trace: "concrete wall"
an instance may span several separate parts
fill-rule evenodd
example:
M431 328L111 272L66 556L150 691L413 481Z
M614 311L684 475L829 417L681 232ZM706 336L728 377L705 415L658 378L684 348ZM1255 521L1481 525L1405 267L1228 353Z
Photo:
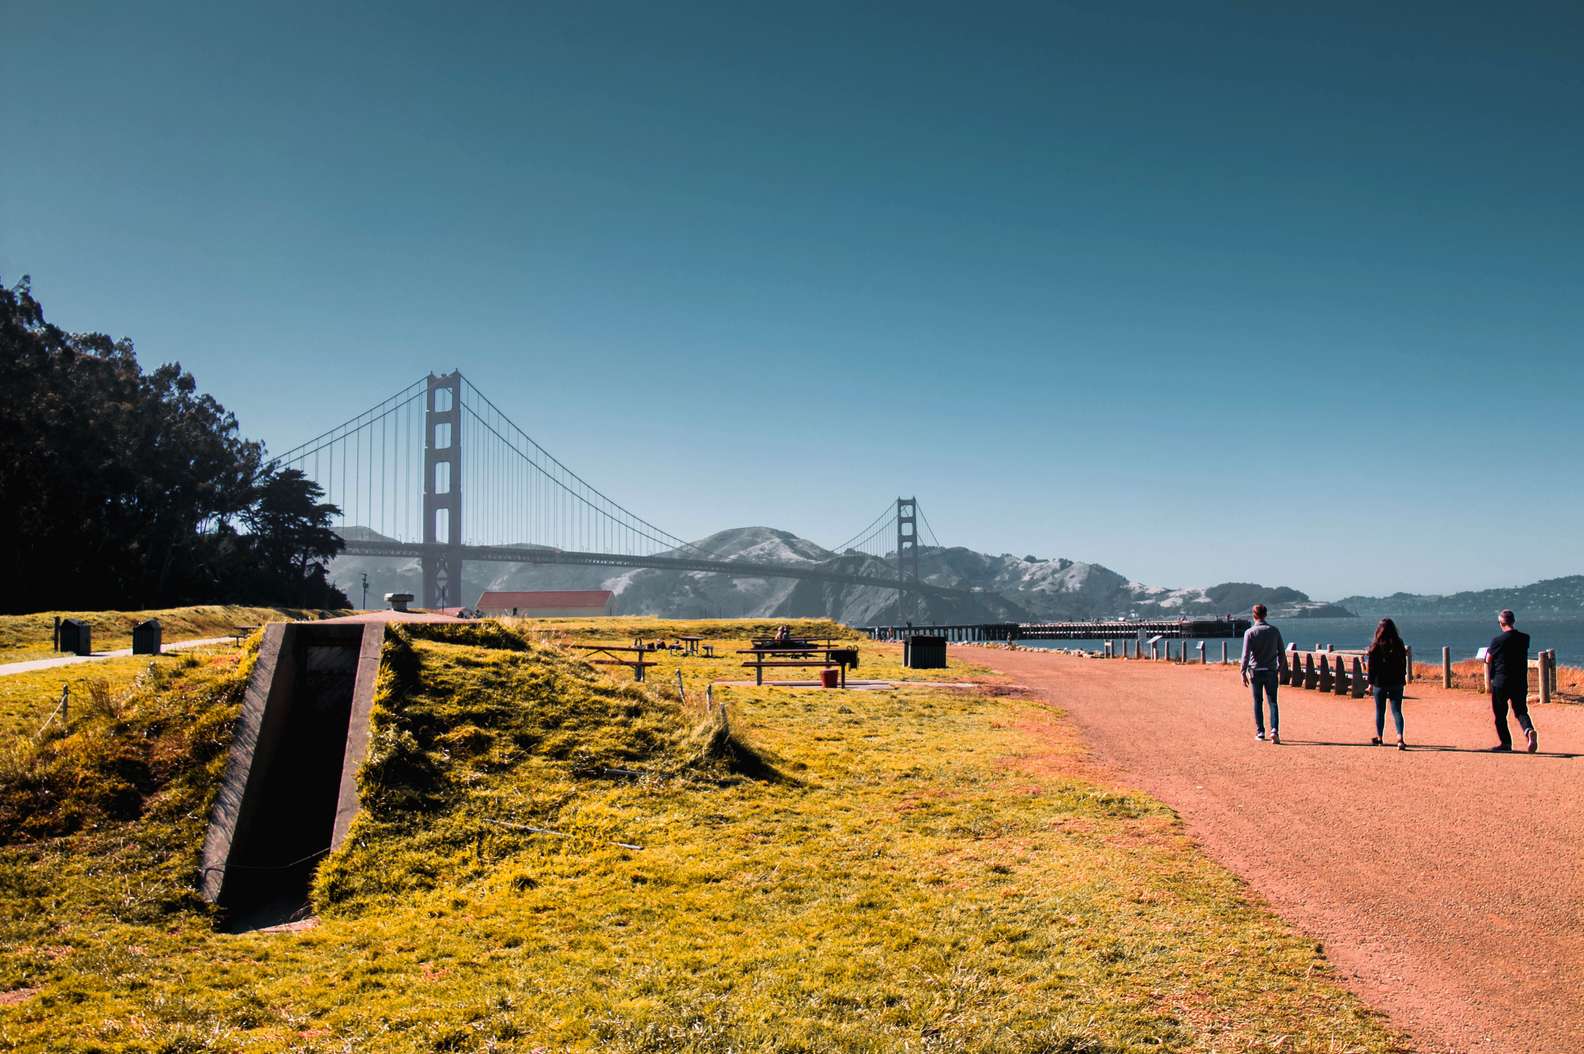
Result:
M260 651L246 690L224 776L212 810L201 856L200 893L209 902L219 902L226 887L226 872L235 844L244 838L261 807L267 777L277 757L289 761L292 745L284 741L295 694L309 670L309 659L326 648L356 650L356 669L335 807L332 849L340 845L357 807L356 772L368 749L368 724L385 625L376 623L277 623L266 626Z

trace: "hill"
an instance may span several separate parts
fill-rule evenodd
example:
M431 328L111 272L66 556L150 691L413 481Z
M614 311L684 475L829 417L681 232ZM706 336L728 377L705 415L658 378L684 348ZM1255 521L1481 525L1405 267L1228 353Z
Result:
M1492 615L1504 608L1511 608L1526 615L1576 615L1584 613L1584 574L1539 581L1525 586L1434 595L1397 593L1384 597L1350 596L1338 602L1363 617L1412 614L1445 615Z
M983 598L945 600L931 597L919 621L959 622L1093 618L1201 616L1245 611L1256 601L1267 603L1276 617L1291 618L1350 615L1343 607L1311 600L1306 594L1288 587L1234 582L1205 587L1177 588L1142 584L1099 564L1060 558L984 554L962 547L920 547L920 575L931 584L986 592ZM708 573L639 569L612 574L609 568L469 563L464 568L462 599L471 604L484 589L611 589L620 613L676 617L828 617L856 626L895 621L895 590L786 579L743 579ZM723 530L692 544L715 558L773 562L890 577L895 575L895 562L855 551L838 554L784 530L758 526ZM417 591L422 579L417 559L341 557L331 567L331 577L357 601L361 574L368 573L372 605L384 592ZM365 528L348 528L347 537L379 537Z

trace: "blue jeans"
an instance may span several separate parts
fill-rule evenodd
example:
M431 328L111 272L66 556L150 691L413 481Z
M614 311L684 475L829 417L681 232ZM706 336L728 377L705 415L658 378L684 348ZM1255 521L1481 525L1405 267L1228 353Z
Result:
M1279 732L1279 718L1277 697L1278 689L1278 671L1253 670L1249 674L1253 700L1254 718L1257 731L1263 734L1265 730L1264 716L1262 708L1262 697L1268 699L1270 723L1270 731Z
M1375 686L1372 690L1375 703L1375 716L1376 738L1382 738L1384 731L1385 710L1388 699L1391 704L1392 714L1398 737L1402 738L1404 731L1404 722L1402 709L1404 686L1388 687Z

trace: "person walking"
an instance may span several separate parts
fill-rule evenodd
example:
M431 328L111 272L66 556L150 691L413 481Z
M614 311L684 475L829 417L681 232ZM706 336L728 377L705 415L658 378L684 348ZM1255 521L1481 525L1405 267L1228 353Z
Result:
M1528 664L1529 635L1516 629L1514 611L1505 608L1498 615L1500 633L1492 640L1485 657L1491 694L1492 707L1499 743L1490 749L1494 751L1512 751L1512 741L1507 719L1509 704L1525 736L1528 752L1533 753L1539 748L1537 734L1527 710Z
M1285 646L1279 630L1266 621L1267 611L1265 605L1256 603L1252 609L1254 624L1245 632L1240 670L1244 687L1251 687L1257 740L1266 741L1266 730L1261 696L1268 700L1269 714L1269 742L1279 745L1278 687L1280 676L1287 668Z
M1372 690L1375 704L1375 735L1370 745L1382 745L1386 706L1389 700L1397 735L1396 748L1405 751L1404 722L1402 709L1404 689L1407 676L1407 656L1406 647L1392 618L1381 618L1366 656L1367 682Z

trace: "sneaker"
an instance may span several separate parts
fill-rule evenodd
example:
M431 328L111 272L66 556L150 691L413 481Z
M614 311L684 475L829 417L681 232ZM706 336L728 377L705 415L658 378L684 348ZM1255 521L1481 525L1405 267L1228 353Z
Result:
M1378 746L1383 745L1383 741L1381 737L1377 736L1371 738L1370 743L1371 746Z
M1396 749L1400 751L1405 751L1407 748L1405 740L1403 738L1399 737L1396 742Z
M1262 731L1258 731L1255 736L1255 740L1263 742L1266 738L1266 734Z
M1279 745L1281 741L1280 738L1279 733L1273 730L1270 734L1269 742L1273 744Z
M1538 740L1536 731L1532 728L1525 732L1528 753L1536 753L1538 748Z

